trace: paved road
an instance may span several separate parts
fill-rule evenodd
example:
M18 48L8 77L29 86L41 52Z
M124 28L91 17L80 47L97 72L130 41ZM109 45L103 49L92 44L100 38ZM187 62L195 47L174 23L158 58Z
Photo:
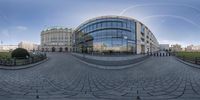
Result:
M31 68L19 70L0 70L0 100L33 100L37 99L46 100L111 100L136 100L138 96L142 100L183 100L200 100L200 69L196 69L183 64L179 62L172 57L151 57L146 60L145 63L139 64L127 69L119 70L108 70L98 69L78 61L77 59L69 54L63 53L53 53L48 55L50 59L46 62L37 66Z

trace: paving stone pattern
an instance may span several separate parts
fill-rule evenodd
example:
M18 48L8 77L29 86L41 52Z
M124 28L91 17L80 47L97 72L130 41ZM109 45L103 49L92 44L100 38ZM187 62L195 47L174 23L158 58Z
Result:
M74 57L70 54L62 53L48 53L49 59L47 62L41 64L34 67L29 68L20 70L0 70L0 100L170 100L200 100L200 69L194 68L184 64L178 61L174 57L170 56L164 57L151 57L145 60L145 62L134 66L130 68L117 70L109 70L99 69L88 65L79 61Z

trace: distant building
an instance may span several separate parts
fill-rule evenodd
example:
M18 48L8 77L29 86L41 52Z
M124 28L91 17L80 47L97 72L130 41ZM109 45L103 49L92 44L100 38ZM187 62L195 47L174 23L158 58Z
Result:
M11 51L19 47L17 46L19 45L0 45L0 52L6 52Z
M32 51L39 50L39 49L38 45L31 42L27 42L23 41L24 42L20 42L18 45L19 48L23 48L29 51Z
M63 52L63 51L65 52L72 51L72 44L71 46L72 41L71 38L73 30L71 29L59 27L53 27L42 31L41 34L41 47L40 45L41 51L52 52Z
M33 51L37 51L40 50L40 45L36 44L33 44Z
M200 45L194 46L195 45L190 45L186 47L186 51L191 52L197 52L195 51L200 52Z
M191 45L187 46L185 50L189 52L191 52L194 45Z
M175 52L182 51L182 49L181 45L177 44L173 45L172 44L170 48L171 50L171 51Z
M159 44L160 50L169 50L169 44Z

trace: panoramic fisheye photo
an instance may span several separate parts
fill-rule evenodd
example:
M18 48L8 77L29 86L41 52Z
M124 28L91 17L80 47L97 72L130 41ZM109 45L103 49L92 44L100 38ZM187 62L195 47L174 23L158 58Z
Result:
M0 0L0 100L200 100L200 0Z

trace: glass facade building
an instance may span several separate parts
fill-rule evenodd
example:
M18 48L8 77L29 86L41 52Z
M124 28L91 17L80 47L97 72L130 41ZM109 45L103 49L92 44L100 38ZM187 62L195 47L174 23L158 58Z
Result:
M100 17L94 18L85 22L75 29L74 34L74 43L73 43L75 50L73 51L81 53L104 54L136 54L137 46L137 38L136 34L137 28L136 29L137 25L136 26L137 21L131 18L115 16L104 16Z

